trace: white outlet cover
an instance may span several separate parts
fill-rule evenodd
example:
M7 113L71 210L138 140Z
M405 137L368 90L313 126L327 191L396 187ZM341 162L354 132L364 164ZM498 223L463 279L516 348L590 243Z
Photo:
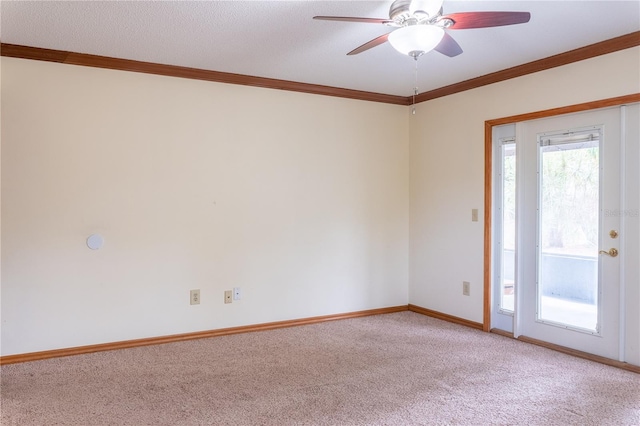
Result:
M192 305L196 305L200 304L200 289L190 290L190 304Z
M99 234L91 234L87 239L87 246L92 250L96 250L101 249L104 243L104 238Z

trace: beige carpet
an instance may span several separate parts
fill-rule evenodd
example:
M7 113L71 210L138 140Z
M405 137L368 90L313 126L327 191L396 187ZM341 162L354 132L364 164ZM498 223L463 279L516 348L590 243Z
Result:
M640 425L640 375L584 360L500 336L486 333L409 312L403 312L299 327L2 366L1 371L1 425L421 425L444 424L478 425L497 424L540 425Z

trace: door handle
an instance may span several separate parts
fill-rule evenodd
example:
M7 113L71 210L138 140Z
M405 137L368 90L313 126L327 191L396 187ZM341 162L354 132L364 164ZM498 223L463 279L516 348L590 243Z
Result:
M601 250L600 249L599 254L604 254L608 255L612 257L617 257L619 253L617 249L615 248L611 248L609 251Z

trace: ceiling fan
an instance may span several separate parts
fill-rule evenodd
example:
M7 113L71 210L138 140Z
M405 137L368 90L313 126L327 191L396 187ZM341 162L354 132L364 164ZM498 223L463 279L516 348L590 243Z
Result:
M462 53L462 48L445 30L471 29L501 26L525 23L530 20L530 12L462 12L443 15L442 6L443 0L395 0L391 5L388 19L326 16L316 16L312 19L323 20L381 24L396 28L392 31L367 42L346 54L355 55L382 44L388 41L399 52L410 56L416 59L427 51L435 50L449 57L454 57Z

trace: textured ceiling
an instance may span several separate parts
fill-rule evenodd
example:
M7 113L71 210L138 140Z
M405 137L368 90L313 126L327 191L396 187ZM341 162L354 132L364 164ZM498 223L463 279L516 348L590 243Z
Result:
M403 96L412 95L414 83L414 60L398 53L387 43L355 56L345 56L348 51L392 29L383 25L311 20L314 15L352 16L386 18L391 1L164 1L1 1L0 40L5 43L39 47L264 77ZM419 91L423 92L623 35L640 30L640 1L444 1L444 13L467 11L530 11L532 16L528 24L482 29L449 31L465 52L453 59L432 51L419 59Z

